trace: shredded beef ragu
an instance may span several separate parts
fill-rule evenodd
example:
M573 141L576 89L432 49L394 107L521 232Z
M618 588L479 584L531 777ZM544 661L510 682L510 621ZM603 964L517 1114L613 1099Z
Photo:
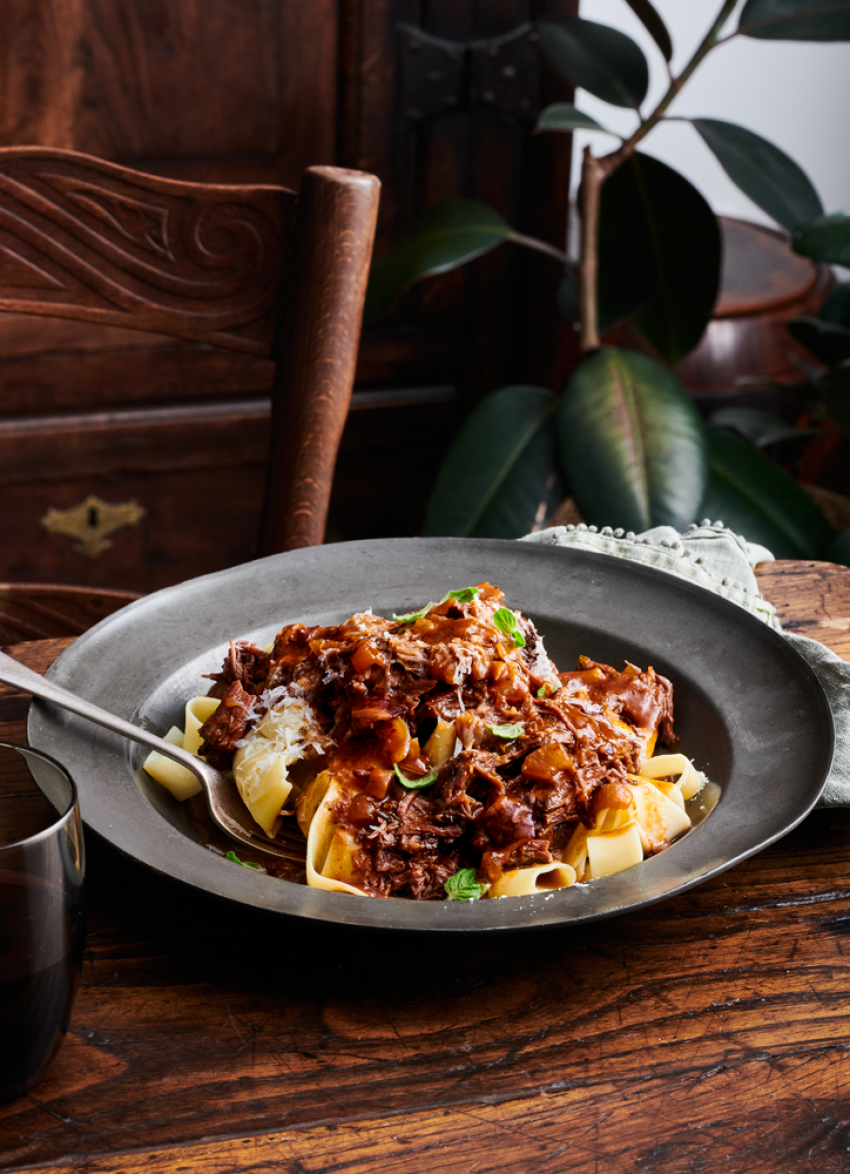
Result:
M674 742L672 688L663 676L628 665L621 671L582 657L575 671L558 674L531 622L516 613L524 647L492 622L504 594L485 582L471 603L448 600L411 622L387 620L367 612L334 627L287 626L278 635L270 655L249 644L234 644L210 692L223 702L202 728L202 754L221 770L230 766L237 743L264 714L263 693L280 686L294 688L312 707L334 744L321 763L341 785L342 795L333 813L338 825L356 834L358 885L370 895L443 899L445 881L461 868L475 868L480 880L493 882L506 870L555 860L578 819L593 827L595 793L602 787L615 788L637 769L655 732L668 744ZM438 723L448 724L454 743L433 784L419 790L406 790L391 772L394 765L410 781L434 771L425 744ZM490 727L521 725L518 737L499 737Z

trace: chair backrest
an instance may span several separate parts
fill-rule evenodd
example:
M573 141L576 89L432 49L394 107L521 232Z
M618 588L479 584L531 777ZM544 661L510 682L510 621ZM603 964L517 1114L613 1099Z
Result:
M337 450L350 401L379 195L379 180L365 173L330 167L308 168L299 193L271 186L187 183L163 179L70 151L17 147L0 149L0 310L120 325L242 351L275 360L270 461L258 553L269 553L322 542Z

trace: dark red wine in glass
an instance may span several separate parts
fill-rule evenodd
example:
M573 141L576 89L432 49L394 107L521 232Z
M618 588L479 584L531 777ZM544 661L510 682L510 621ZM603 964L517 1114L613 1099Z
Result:
M79 980L85 929L83 840L76 791L73 781L59 764L36 751L0 742L0 1103L26 1092L47 1072L66 1033Z

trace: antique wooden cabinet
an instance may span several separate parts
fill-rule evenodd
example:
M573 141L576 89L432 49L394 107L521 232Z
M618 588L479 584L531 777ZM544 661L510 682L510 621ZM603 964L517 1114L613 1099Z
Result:
M568 136L531 136L541 105L565 92L543 66L535 41L534 20L574 12L577 0L89 0L5 0L0 9L0 145L36 144L77 149L164 176L231 182L274 182L297 188L304 166L331 161L376 172L384 185L377 252L401 237L424 207L443 197L465 195L492 203L518 228L561 242L565 229L570 144ZM9 315L0 317L0 579L62 582L149 590L252 557L267 449L269 365L257 359L125 330ZM485 391L513 379L554 383L559 360L551 345L556 264L506 247L465 270L410 292L396 309L364 332L354 403L339 460L329 536L346 538L415 533L437 462L461 416ZM3 276L26 283L18 258L0 243Z

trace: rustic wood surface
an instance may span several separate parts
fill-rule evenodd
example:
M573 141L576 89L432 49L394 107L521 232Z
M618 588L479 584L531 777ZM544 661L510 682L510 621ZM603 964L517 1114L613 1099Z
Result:
M68 1037L49 1076L28 1095L0 1108L0 1170L83 1170L97 1174L282 1171L286 1174L417 1174L421 1171L691 1174L720 1168L738 1172L846 1171L850 1152L848 962L850 824L840 812L817 812L780 843L711 882L642 913L573 930L512 938L444 942L309 928L215 901L142 869L89 836L90 924L83 980ZM850 570L821 563L785 563L761 566L759 582L788 628L814 636L850 659ZM0 696L0 735L21 738L28 701L4 688ZM15 655L43 670L68 641L48 641L16 646Z
M83 633L102 619L130 603L138 597L132 593L108 590L91 590L75 587L26 583L8 584L0 583L0 643L5 645L64 636L75 636Z

